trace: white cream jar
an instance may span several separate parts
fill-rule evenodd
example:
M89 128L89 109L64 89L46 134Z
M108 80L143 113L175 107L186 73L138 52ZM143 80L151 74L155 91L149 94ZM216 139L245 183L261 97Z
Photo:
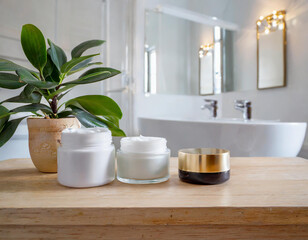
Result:
M61 140L61 145L58 149L57 155L58 167L58 182L63 185L70 187L76 187L78 188L98 186L106 184L114 180L115 176L115 151L114 146L112 143L112 139L111 132L105 128L83 128L77 129L69 128L62 131Z
M168 180L169 176L169 165L170 151L167 147L166 143L167 143L166 139L162 138L152 137L145 137L141 136L139 137L126 137L121 139L121 148L117 152L117 179L122 182L126 183L137 184L141 184L158 183L163 182Z

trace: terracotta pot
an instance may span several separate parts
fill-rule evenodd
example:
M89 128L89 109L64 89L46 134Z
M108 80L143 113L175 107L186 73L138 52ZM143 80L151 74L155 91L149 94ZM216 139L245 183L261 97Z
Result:
M28 118L27 122L29 134L29 149L32 161L35 166L39 171L44 172L57 172L57 149L60 144L61 137L61 133L64 129L69 128L80 128L80 122L75 118L50 119L36 118Z

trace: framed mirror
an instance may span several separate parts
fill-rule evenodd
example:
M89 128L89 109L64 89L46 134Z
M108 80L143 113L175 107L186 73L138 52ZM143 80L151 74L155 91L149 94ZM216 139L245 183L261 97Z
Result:
M286 32L285 11L274 11L273 13L265 17L261 16L257 22L257 89L264 89L282 87L286 87Z

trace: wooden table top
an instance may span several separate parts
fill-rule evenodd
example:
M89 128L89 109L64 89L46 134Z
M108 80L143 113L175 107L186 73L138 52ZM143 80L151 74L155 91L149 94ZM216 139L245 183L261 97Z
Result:
M170 171L171 175L169 181L160 184L144 185L132 185L122 183L116 180L108 185L93 188L79 189L64 187L57 182L57 174L40 173L35 168L30 159L13 159L0 162L0 224L26 224L32 217L39 222L44 221L43 213L46 213L46 222L53 218L61 216L57 223L69 224L73 216L88 216L83 221L89 221L93 224L100 220L102 224L130 222L134 221L145 224L149 222L164 223L178 223L185 222L210 221L216 223L254 222L262 220L279 224L287 223L290 218L284 219L272 214L270 219L264 220L271 212L293 216L295 222L308 223L308 160L300 158L231 158L231 176L229 181L218 185L195 185L182 182L178 179L177 159L172 157ZM86 214L91 212L92 219Z

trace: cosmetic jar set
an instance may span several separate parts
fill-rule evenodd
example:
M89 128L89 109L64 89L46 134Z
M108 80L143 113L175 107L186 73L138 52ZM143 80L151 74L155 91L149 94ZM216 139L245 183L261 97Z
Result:
M80 188L100 186L112 182L115 178L115 163L117 158L117 179L123 183L136 184L145 184L166 182L169 178L169 167L170 151L167 147L167 143L166 139L157 137L125 137L121 139L121 146L115 154L115 148L112 142L111 132L106 128L86 128L76 129L68 128L63 131L61 137L61 145L58 149L58 182L64 186ZM230 176L230 156L229 151L220 149L212 149L200 148L198 149L183 149L179 151L178 159L179 163L179 178L184 182L199 184L218 184L227 181Z

